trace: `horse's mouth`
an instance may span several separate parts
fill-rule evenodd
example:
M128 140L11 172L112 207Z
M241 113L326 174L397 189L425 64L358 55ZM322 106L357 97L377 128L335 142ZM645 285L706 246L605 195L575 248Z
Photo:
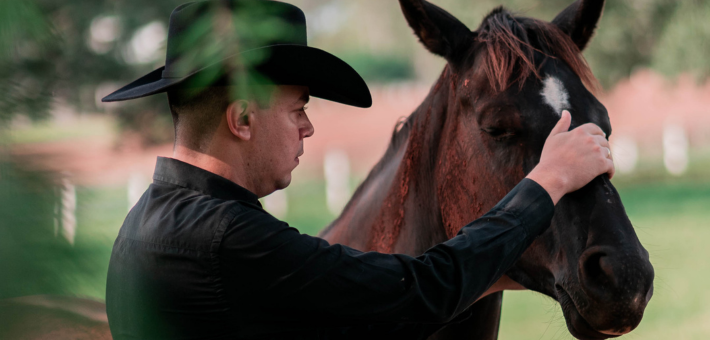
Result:
M565 289L558 285L555 286L557 293L557 300L562 308L568 329L575 338L582 340L592 340L614 338L619 336L622 334L606 334L596 330L592 327L580 313L578 308L574 301L566 291Z

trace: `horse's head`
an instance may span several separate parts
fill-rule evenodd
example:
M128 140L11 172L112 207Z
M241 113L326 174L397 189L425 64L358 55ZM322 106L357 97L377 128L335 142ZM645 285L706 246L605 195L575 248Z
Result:
M500 7L486 17L477 31L472 31L447 12L423 0L399 0L406 19L424 45L432 52L445 58L449 63L436 88L445 87L444 93L429 103L443 109L443 116L429 119L428 124L440 126L437 157L432 162L438 202L443 222L450 237L475 214L479 215L489 209L537 164L546 138L565 108L572 113L572 128L590 122L596 123L610 136L611 128L607 111L592 93L595 81L581 53L593 34L603 9L604 0L578 0L562 12L550 23L530 18L516 17ZM563 197L557 205L551 228L541 235L507 274L525 287L548 295L560 303L570 331L576 337L586 339L608 338L629 332L638 325L652 293L653 270L646 250L642 247L626 214L619 196L607 175L601 175L581 189ZM483 198L478 192L499 194Z

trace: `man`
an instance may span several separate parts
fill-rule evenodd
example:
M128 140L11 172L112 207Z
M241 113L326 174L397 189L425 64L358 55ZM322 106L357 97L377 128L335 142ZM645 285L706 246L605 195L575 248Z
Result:
M466 318L465 309L483 295L518 285L504 280L491 287L549 225L557 202L564 194L579 189L600 174L614 172L607 141L599 126L588 124L569 132L570 114L565 111L545 144L539 165L491 211L463 228L457 236L417 257L362 252L302 234L263 211L257 199L288 186L303 149L303 140L315 133L304 109L310 95L364 108L372 105L368 88L354 70L334 56L305 45L305 17L297 7L272 1L228 1L195 3L179 6L171 15L166 65L106 97L105 101L127 100L166 91L174 119L176 136L173 158L158 158L153 183L126 218L113 249L107 281L107 314L114 339L247 339L424 338L450 322ZM260 39L240 37L236 55L209 62L189 54L193 45L212 41L205 30L187 29L214 17L218 32L226 34L266 22L285 31ZM249 57L258 50L262 58ZM195 79L210 79L205 85Z

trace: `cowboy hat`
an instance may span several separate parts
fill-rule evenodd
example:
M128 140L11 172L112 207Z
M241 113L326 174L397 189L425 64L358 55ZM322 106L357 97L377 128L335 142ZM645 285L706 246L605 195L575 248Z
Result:
M250 74L249 79L259 79L281 85L307 85L312 96L358 107L370 107L372 103L370 92L365 82L355 70L339 58L327 52L307 45L306 21L304 13L296 6L276 1L262 0L216 0L188 3L177 7L170 16L165 65L136 80L103 98L103 102L123 101L161 93L176 87L208 87L225 80L225 75Z

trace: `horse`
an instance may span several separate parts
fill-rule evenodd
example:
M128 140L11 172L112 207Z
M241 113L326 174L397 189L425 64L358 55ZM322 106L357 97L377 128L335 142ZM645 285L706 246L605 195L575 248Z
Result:
M426 49L448 61L441 74L419 107L396 128L386 152L359 186L339 217L318 235L331 243L340 243L360 250L419 255L432 246L455 236L461 227L484 214L532 170L539 160L545 140L565 109L572 113L572 128L589 122L597 124L609 137L612 132L607 111L594 95L599 86L581 53L592 38L604 8L604 0L578 0L563 10L550 22L514 15L502 7L496 8L485 17L477 30L473 31L445 10L424 0L400 0L400 6L407 22ZM605 173L577 191L565 195L557 204L551 225L506 273L506 277L528 289L544 294L559 302L570 334L579 339L606 339L628 333L638 326L653 292L654 272L648 254L637 237L619 195ZM463 322L447 325L429 339L497 339L500 318L502 291L481 299L469 307L473 315Z

